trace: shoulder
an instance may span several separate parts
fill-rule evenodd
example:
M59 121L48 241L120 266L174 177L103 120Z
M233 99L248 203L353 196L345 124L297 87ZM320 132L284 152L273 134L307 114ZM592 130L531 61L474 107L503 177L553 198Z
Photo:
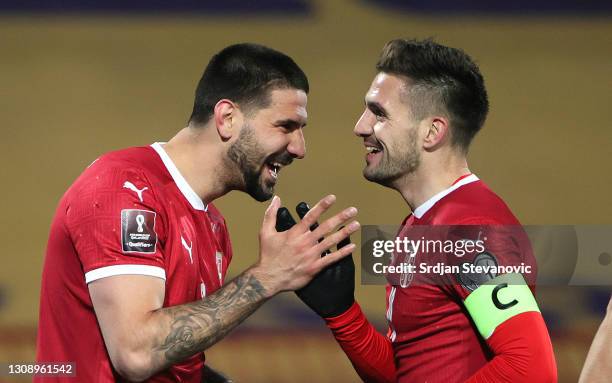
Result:
M104 154L87 167L67 191L63 199L67 206L78 210L102 212L110 212L120 208L124 209L133 208L144 208L158 212L160 205L157 201L163 201L163 175L155 161L159 161L154 150L149 147L134 147Z
M72 185L70 189L76 189L79 195L87 194L88 190L96 189L100 190L121 188L142 190L143 187L147 187L147 190L154 190L160 183L160 178L164 175L161 170L159 157L151 147L134 147L106 153L102 155L92 162L83 172Z
M123 171L123 173L138 173L145 174L150 177L160 175L162 169L163 169L161 160L153 148L148 145L143 147L133 147L107 153L101 156L90 165L85 172L90 171L93 173L103 173L107 172L116 173Z
M451 193L441 200L431 210L432 218L435 224L457 225L482 224L492 224L515 225L519 224L519 222L505 202L482 181L479 180L462 186Z

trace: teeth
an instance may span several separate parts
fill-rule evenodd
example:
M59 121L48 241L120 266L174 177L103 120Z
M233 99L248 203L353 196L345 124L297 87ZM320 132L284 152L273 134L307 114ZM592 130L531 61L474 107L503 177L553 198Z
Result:
M370 153L378 152L380 150L374 147L366 147L367 152Z
M278 176L278 174L283 166L284 165L278 162L269 162L271 163L267 163L268 169L269 167L269 172L272 177L276 179Z
M279 167L275 164L273 164L270 168L270 173L272 176L272 177L276 178L278 177L278 173Z

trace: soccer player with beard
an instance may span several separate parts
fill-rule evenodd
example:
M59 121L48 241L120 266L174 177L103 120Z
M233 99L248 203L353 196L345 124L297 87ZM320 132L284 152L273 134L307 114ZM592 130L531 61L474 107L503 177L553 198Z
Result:
M222 338L266 301L281 291L300 289L323 268L349 254L354 246L348 245L321 259L320 254L359 228L355 220L336 232L335 228L352 220L357 209L349 208L328 219L314 233L308 229L335 201L333 194L322 199L302 222L289 231L278 233L275 229L276 213L281 203L276 196L266 211L260 233L259 261L230 282L224 280L232 251L225 220L211 202L233 190L244 191L259 201L271 199L280 169L306 154L302 129L306 125L307 77L291 58L277 51L256 44L240 44L225 48L211 59L197 87L193 111L187 127L179 131L169 142L111 152L94 161L74 183L62 198L52 224L43 271L36 359L40 363L74 362L77 382L109 382L127 380L198 382L209 379L215 373L204 365L204 351ZM63 376L56 380L74 381L73 377Z
M387 316L390 331L386 337L379 334L367 320L354 299L354 266L347 258L329 267L307 286L308 294L299 294L301 299L324 319L362 379L368 382L556 382L556 365L548 332L534 297L534 275L484 273L442 276L437 283L415 283L418 275L402 284L387 284ZM398 237L407 237L411 228L421 229L425 226L455 225L453 230L493 229L494 239L487 242L486 250L467 260L475 264L509 265L524 260L531 264L531 249L517 220L504 202L470 171L466 159L470 143L485 121L488 110L488 99L483 79L476 64L462 51L429 41L398 40L387 43L377 64L378 71L365 97L366 107L353 132L363 139L367 150L364 174L366 179L398 191L413 212L404 221Z

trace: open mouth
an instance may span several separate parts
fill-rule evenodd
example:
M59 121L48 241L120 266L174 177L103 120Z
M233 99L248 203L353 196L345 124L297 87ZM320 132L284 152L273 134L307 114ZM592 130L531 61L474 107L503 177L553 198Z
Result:
M366 161L369 163L373 161L381 155L379 154L383 151L382 147L371 143L367 143L365 144L366 152Z
M266 165L268 172L271 176L275 181L278 177L279 172L283 165L277 162L269 162L271 163L266 163Z

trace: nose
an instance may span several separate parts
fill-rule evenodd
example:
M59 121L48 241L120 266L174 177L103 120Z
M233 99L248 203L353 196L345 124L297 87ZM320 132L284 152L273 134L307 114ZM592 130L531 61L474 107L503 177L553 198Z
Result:
M291 138L287 150L291 155L295 158L301 159L305 157L306 150L305 145L305 140L302 129L295 129L291 134Z
M373 128L373 124L370 117L371 114L367 108L361 116L358 121L357 121L353 131L356 136L363 137L371 136L374 132Z

